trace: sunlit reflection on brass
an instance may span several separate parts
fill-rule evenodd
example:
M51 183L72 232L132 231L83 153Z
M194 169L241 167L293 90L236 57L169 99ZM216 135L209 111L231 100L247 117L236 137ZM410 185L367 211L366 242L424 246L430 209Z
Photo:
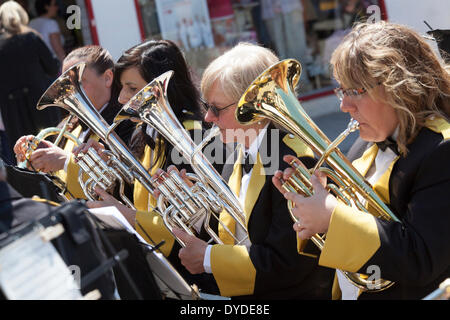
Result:
M190 164L196 174L186 174L192 185L190 186L174 171L159 175L152 180L152 185L160 191L161 195L158 199L158 207L166 227L183 247L184 242L173 234L173 227L181 228L191 235L195 235L199 223L203 218L203 226L214 242L223 243L218 235L210 226L211 219L216 219L223 228L234 240L236 244L242 244L248 237L245 221L245 214L237 197L201 151L208 142L219 133L219 128L213 127L207 137L197 146L174 114L167 98L167 87L174 71L169 71L157 77L137 93L121 110L115 120L117 122L127 119L145 122L162 135L169 143L175 147ZM245 236L238 239L219 218L220 213L225 210L245 232Z

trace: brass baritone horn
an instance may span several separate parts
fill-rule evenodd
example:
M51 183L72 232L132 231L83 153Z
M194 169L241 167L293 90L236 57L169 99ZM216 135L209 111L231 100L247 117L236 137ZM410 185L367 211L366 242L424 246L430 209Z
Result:
M40 110L50 106L55 106L60 107L68 111L71 115L76 116L102 140L108 145L111 150L106 152L110 158L106 163L101 159L92 147L85 155L81 154L77 159L80 166L79 179L81 186L87 197L91 200L97 200L97 196L94 190L96 185L98 185L107 191L111 191L117 183L121 184L119 190L121 199L130 207L134 209L133 203L126 196L123 191L126 183L133 184L135 179L139 181L151 194L154 190L151 183L151 177L139 161L135 159L131 152L120 138L114 131L114 126L110 126L99 113L92 104L86 95L81 85L81 78L86 65L82 62L75 65L65 72L56 80L52 84L41 97L37 105L37 109ZM90 177L84 182L82 178L83 171Z
M27 142L28 145L25 154L25 160L17 164L17 167L23 169L27 168L27 162L30 162L30 168L36 171L41 171L34 168L30 160L32 154L38 147L40 143L48 137L57 135L54 145L58 146L59 143L62 137L72 141L76 146L80 145L81 143L78 138L66 130L67 124L70 120L69 116L69 120L63 128L53 127L49 127L40 131L38 135L34 136L32 140ZM52 176L52 181L57 188L59 195L63 201L69 201L71 198L67 196L67 186L63 180L56 176Z
M184 156L196 174L188 174L189 178L194 185L190 188L175 171L154 178L154 182L161 194L158 200L158 207L162 213L164 222L169 231L173 234L173 227L181 228L193 236L195 227L203 218L203 225L206 231L216 243L222 243L218 235L209 225L211 219L215 218L234 239L236 244L240 244L248 238L245 222L245 214L237 198L227 184L200 150L219 132L218 128L213 128L208 135L197 147L188 133L177 119L167 99L167 88L173 71L169 71L156 78L132 98L123 108L116 117L117 123L122 120L132 118L136 120L145 122L156 130ZM219 220L219 214L224 208L245 232L246 236L238 240L235 235ZM175 237L180 244L184 246L182 240Z
M108 161L103 161L92 148L85 154L79 154L77 162L80 166L79 181L82 188L87 197L92 200L98 200L94 188L98 185L107 191L112 189L118 182L120 186L120 198L130 207L135 209L132 203L123 192L125 183L133 184L135 179L141 183L151 195L157 187L165 197L160 197L159 205L163 212L156 208L150 208L161 215L168 229L172 232L173 226L177 226L192 234L193 225L204 217L204 226L207 231L217 243L221 243L219 238L208 225L212 215L218 217L223 208L232 215L245 231L245 216L237 199L221 177L203 155L200 150L209 141L205 141L197 148L184 129L179 123L165 98L165 89L171 74L167 73L157 78L138 93L123 109L133 112L133 108L128 107L138 102L145 102L140 107L139 111L144 111L148 107L153 107L150 112L144 112L145 116L150 114L152 118L145 121L154 121L154 126L171 143L186 156L189 155L188 160L200 164L194 167L202 174L193 188L188 188L183 182L181 178L171 174L171 179L152 178L148 172L135 157L116 133L114 129L121 121L133 117L128 113L123 111L118 114L113 125L109 126L88 99L81 85L81 77L85 67L85 63L79 63L68 70L53 83L39 100L37 108L40 110L49 106L57 106L65 109L85 123L95 134L109 146ZM159 102L154 105L155 94L158 87L164 95L158 96ZM83 172L90 177L85 181L81 180ZM218 192L214 194L208 185L213 185ZM245 239L239 240L233 236L238 244ZM190 175L191 179L196 180L195 176ZM176 239L183 246L182 240ZM224 225L225 230L232 234ZM137 120L142 121L138 115ZM172 182L178 179L177 183Z
M334 192L339 199L350 205L356 205L359 210L367 211L365 207L359 200L358 195L367 201L368 205L375 210L375 216L388 220L400 222L397 218L375 192L367 181L353 166L337 147L339 143L343 141L348 134L358 128L358 123L352 119L348 127L333 143L327 137L305 112L293 91L299 80L301 72L301 66L299 62L293 59L286 59L268 68L253 82L242 96L236 110L236 119L242 124L250 124L262 118L268 118L303 140L320 158L315 167L309 171L299 166L295 167L296 172L283 186L285 190L300 193L305 196L311 196L313 191L312 185L310 181L311 175L317 168L323 172L340 187L330 184L327 189ZM380 283L375 284L367 281L365 275L343 271L346 276L351 282L362 290L375 291L381 291L391 286L393 282L381 279ZM311 239L321 251L325 242L325 236L316 234ZM289 208L293 220L298 222L292 213L293 204L289 202ZM325 161L331 169L319 168Z
M63 137L72 141L77 147L81 143L78 138L66 130L67 126L72 118L72 116L70 116L62 128L54 127L50 127L42 130L30 141L28 143L27 149L25 153L25 160L17 165L18 167L23 169L27 167L27 162L30 158L33 151L37 149L41 141L45 140L48 137L52 136L57 135L54 143L57 147Z

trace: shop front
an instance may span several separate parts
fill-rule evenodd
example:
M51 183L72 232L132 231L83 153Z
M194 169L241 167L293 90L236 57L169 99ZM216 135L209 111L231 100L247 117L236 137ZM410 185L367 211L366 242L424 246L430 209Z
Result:
M53 0L59 7L57 19L64 39L64 47L67 52L79 46L89 44L99 44L108 49L116 60L128 48L146 39L169 39L175 41L183 50L197 80L209 62L239 42L244 41L259 43L274 50L281 59L292 58L299 60L303 68L302 76L297 90L300 100L305 101L332 95L332 89L336 86L329 68L329 62L332 52L354 23L358 21L374 21L378 19L385 19L414 26L421 33L425 33L423 21L427 20L436 28L448 29L446 12L450 9L447 0L435 0L441 4L432 6L419 0L212 0ZM34 8L35 0L18 0L27 10L32 18L36 16ZM79 18L80 26L73 28L67 22L75 16Z
M137 4L145 38L163 38L173 40L182 47L190 64L198 76L210 61L239 42L244 41L259 43L274 50L281 59L292 58L299 60L303 66L303 70L298 91L300 97L305 100L329 93L335 86L328 66L331 54L337 45L356 21L364 21L372 17L379 19L385 17L384 0L378 0L179 0L138 0Z
M59 24L66 53L79 46L92 43L101 45L108 49L116 60L124 50L145 39L169 39L175 41L183 50L196 78L200 77L202 72L209 62L239 42L243 41L259 43L274 50L281 59L292 58L299 60L303 68L300 84L297 89L301 99L305 100L329 94L334 85L328 64L332 52L342 38L356 21L363 21L375 15L377 19L385 17L384 0L54 0L59 9L56 19ZM27 10L31 18L37 16L34 8L35 0L19 0ZM78 14L80 25L76 28L70 28L67 22L74 14Z

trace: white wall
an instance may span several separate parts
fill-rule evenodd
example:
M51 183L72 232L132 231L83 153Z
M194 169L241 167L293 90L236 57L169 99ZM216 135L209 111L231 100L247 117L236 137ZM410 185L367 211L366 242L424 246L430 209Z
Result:
M136 10L135 5L133 0L91 0L100 45L107 49L112 55L115 61L119 58L124 51L132 46L141 42L141 38Z

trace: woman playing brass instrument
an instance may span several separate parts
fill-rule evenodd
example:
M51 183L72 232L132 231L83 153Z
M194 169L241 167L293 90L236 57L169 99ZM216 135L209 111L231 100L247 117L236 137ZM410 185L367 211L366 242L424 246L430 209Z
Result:
M310 198L282 190L280 178L288 179L293 169L288 169L275 175L273 182L284 196L295 203L293 213L300 221L293 226L300 239L308 239L316 233L326 233L326 240L318 263L322 265L351 272L363 273L376 278L394 281L395 285L378 292L361 292L344 279L341 272L337 272L342 299L420 299L430 292L450 274L449 226L450 156L450 78L449 69L419 34L404 26L383 21L373 24L362 24L355 26L333 53L331 63L335 77L340 86L336 92L341 101L340 109L350 114L360 125L360 138L374 143L353 164L372 185L375 191L401 221L399 222L384 220L345 205L324 189L325 180L319 173L312 176L314 193ZM292 157L286 157L285 161L297 160Z
M193 274L206 272L212 274L219 288L221 295L239 299L326 299L331 297L332 270L317 266L317 259L296 254L295 236L291 228L291 223L285 199L277 192L271 181L272 174L280 167L285 168L286 164L281 161L283 154L295 154L309 165L313 164L312 152L302 141L276 129L270 121L266 120L246 126L239 124L235 117L238 102L244 92L257 75L279 60L272 51L257 45L242 43L234 47L210 63L202 76L201 90L209 108L204 120L214 123L221 129L221 138L226 143L237 143L237 148L224 166L223 177L227 179L230 187L239 198L246 215L246 225L249 237L245 243L238 243L225 231L225 227L234 231L234 236L245 232L224 210L220 215L219 234L223 243L210 245L204 241L188 234L179 228L175 234L186 242L186 247L180 250L179 256L184 266Z

